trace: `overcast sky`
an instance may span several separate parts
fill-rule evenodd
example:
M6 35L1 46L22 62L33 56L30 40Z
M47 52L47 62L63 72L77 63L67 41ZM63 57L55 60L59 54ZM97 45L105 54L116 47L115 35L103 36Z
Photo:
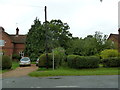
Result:
M35 18L38 17L41 22L44 22L44 7L47 6L47 17L48 21L52 20L53 19L61 19L64 23L68 23L69 27L70 25L70 29L69 31L76 37L85 37L88 35L92 35L96 32L94 31L100 31L108 35L111 33L117 34L118 32L118 1L120 1L120 0L103 0L102 4L100 1L101 0L0 0L0 26L2 26L4 27L6 32L7 32L10 34L15 34L16 32L16 27L18 26L20 30L19 34L27 34Z

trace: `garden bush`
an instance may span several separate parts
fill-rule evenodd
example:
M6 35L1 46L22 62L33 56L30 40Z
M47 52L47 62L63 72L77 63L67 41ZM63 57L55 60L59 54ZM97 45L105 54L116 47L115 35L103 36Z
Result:
M12 66L12 61L9 56L3 56L5 55L1 56L2 58L1 60L0 58L0 62L2 62L2 69L10 69Z
M42 54L39 59L39 61L38 66L41 67L46 67L47 63L46 56L46 54ZM48 53L48 67L51 68L52 68L53 64L53 54L52 53ZM60 62L59 60L59 56L55 54L54 59L55 67L58 67Z
M118 54L118 50L112 49L105 49L107 50L103 50L100 54L101 58L103 59L111 57L118 57L119 53Z
M69 67L78 69L81 68L95 68L99 67L99 65L100 59L98 57L94 56L84 56L74 55L70 55L67 57L68 65Z
M46 65L46 56L47 55L44 54L40 55L38 65L40 67L45 67Z
M102 60L103 66L106 67L120 67L120 57L108 57L110 58L106 58Z
M62 65L66 58L65 52L63 48L59 47L60 48L55 48L54 51L54 58L55 68L56 68ZM47 64L46 58L46 54L43 54L39 57L39 61L38 66L41 67L45 67ZM48 53L48 66L50 69L53 65L53 53Z
M67 57L68 67L72 68L76 68L76 62L79 57L79 55L68 55Z
M57 61L57 65L59 66L63 65L66 59L66 57L65 50L61 47L56 48L54 49L54 53L56 57Z
M21 56L17 54L13 54L12 57L13 60L18 61L19 61L21 57L19 57Z

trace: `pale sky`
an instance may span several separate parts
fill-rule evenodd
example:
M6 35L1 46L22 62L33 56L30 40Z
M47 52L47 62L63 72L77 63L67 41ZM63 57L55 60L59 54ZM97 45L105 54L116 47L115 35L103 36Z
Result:
M22 34L27 34L35 18L38 17L41 22L44 22L44 7L47 6L47 17L48 21L52 20L53 19L59 19L66 23L70 26L70 30L69 31L76 37L85 37L88 35L92 35L96 32L94 31L100 31L108 35L111 33L116 34L118 33L118 1L120 1L120 0L103 0L102 4L100 1L101 0L0 0L0 26L2 26L4 27L6 32L10 34L15 34L17 25L20 30L19 33Z

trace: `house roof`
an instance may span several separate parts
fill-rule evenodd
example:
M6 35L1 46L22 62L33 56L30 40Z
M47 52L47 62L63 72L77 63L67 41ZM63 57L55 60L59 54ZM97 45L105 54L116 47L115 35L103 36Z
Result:
M4 28L0 26L0 32L3 32L4 33L11 39L12 43L23 44L24 44L26 40L26 36L28 35L24 35L18 34L20 35L13 34L9 34L6 32L5 32ZM18 28L17 27L17 29L18 29Z
M26 36L28 35L9 35L13 43L21 43L19 44L24 43L25 43L26 39Z
M109 35L108 39L113 38L118 41L118 36L120 35L116 34L110 34L110 37Z

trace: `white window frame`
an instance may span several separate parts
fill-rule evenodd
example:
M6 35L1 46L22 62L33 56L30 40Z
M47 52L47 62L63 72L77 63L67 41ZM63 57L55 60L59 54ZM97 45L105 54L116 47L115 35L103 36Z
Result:
M24 57L24 52L22 51L19 52L20 57Z

